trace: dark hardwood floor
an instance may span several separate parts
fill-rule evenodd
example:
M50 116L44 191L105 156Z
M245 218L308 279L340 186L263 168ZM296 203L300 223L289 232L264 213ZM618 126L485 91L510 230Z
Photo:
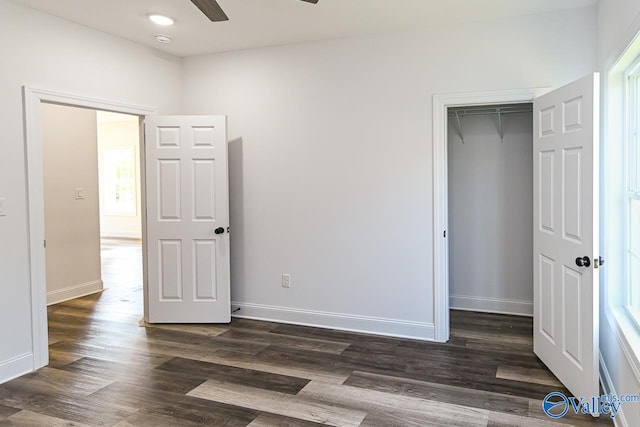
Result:
M141 325L142 299L139 245L111 240L103 246L103 273L106 288L105 292L49 307L50 366L0 386L0 426L255 426L312 426L322 424L342 426L506 426L613 425L608 417L568 416L554 422L541 411L541 400L549 391L566 391L532 352L532 319L518 317L464 312L451 312L451 342L440 344L281 324L235 319L228 325Z

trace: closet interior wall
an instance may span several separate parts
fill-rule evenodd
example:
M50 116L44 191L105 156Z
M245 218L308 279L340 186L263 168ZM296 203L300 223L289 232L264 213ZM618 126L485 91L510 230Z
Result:
M451 109L448 120L449 275L450 307L454 309L532 315L533 309L533 246L532 123L532 112L520 112L500 115L495 113L460 115L456 118Z

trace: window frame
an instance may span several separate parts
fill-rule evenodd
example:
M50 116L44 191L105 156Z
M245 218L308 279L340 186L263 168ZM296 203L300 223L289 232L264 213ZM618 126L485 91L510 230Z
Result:
M638 33L620 53L617 58L612 58L606 68L607 78L603 80L604 86L602 127L603 133L603 143L600 150L602 173L600 183L601 193L601 245L606 261L605 267L600 270L603 298L603 315L622 349L623 353L631 368L636 380L640 382L640 315L635 315L628 305L630 284L628 271L629 225L629 161L629 138L636 124L640 128L640 114L632 119L631 114L632 109L640 112L640 97L633 99L629 96L631 86L640 95L640 80L630 81L629 77L636 74L640 76L640 26Z
M625 180L624 185L624 270L624 309L630 317L638 333L640 333L640 301L634 301L640 299L635 293L640 292L639 288L634 291L632 280L632 258L640 255L633 252L631 242L633 231L631 205L634 200L640 202L640 184L637 170L639 166L640 134L640 57L637 57L624 73L625 89L625 133L624 140L625 146L624 151L626 159L624 167Z

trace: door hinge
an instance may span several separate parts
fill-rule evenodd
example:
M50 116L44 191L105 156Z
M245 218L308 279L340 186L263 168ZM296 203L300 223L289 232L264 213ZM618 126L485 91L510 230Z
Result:
M447 236L447 232L448 231L444 230L443 235L444 238L448 237Z
M44 240L43 244L44 242L44 247L46 250L46 240Z
M227 233L230 233L230 227L227 227Z

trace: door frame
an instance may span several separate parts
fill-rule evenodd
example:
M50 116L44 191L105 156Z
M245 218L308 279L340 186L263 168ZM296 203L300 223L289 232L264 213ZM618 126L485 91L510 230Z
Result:
M447 108L453 107L531 102L537 97L550 90L549 88L532 88L526 89L495 91L438 94L433 96L432 120L433 126L433 148L432 152L433 164L433 260L434 312L434 340L439 343L448 341L450 334L449 309L449 250L448 238L444 235L448 228L448 157L447 153L448 139L448 127Z
M27 201L29 244L31 308L32 329L33 371L45 366L49 363L46 288L46 263L44 243L44 203L41 104L43 102L129 114L143 117L149 115L157 114L157 108L137 105L90 96L79 95L25 85L23 89L24 136L27 179ZM144 181L142 183L141 199L143 210L142 224L143 242L145 237L144 210L145 203ZM141 179L144 180L144 157L140 156ZM146 272L143 271L143 286L146 294ZM141 134L141 153L145 149ZM146 252L143 244L143 260ZM145 316L146 312L146 297L145 299Z

